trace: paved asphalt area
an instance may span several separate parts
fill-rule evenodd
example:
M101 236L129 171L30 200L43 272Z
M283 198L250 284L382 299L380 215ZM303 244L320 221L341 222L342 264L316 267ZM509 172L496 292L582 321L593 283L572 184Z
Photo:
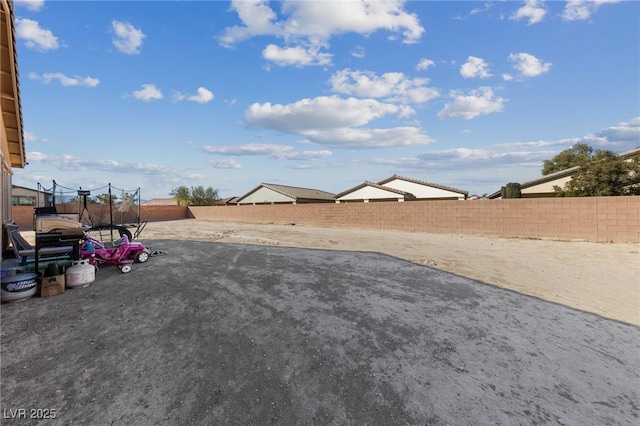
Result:
M435 425L638 425L640 421L640 329L634 327L378 253L333 251L192 241L154 240L145 243L168 254L153 258L124 275L112 266L102 266L93 285L48 298L35 298L1 306L2 424L234 425L402 425L406 424ZM16 417L52 416L56 418L39 422Z

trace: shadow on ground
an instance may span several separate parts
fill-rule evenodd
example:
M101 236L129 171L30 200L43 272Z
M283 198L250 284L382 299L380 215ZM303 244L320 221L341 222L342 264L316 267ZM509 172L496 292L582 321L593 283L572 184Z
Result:
M190 241L156 240L145 243L168 254L134 266L130 274L122 274L113 266L102 267L93 285L48 298L36 298L2 306L2 424L28 424L8 410L54 409L57 417L46 424L92 423L111 424L257 424L356 424L379 425L408 424L637 424L639 420L640 329L378 253L332 251Z

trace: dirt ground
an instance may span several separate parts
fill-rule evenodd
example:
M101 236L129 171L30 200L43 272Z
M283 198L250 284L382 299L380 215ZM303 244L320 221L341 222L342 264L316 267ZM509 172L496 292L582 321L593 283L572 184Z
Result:
M140 235L141 239L170 238L294 247L380 252L416 263L426 265L536 297L631 324L640 326L640 244L610 244L582 242L488 237L463 235L412 233L369 230L328 228L300 226L234 223L191 219L187 220L148 223Z
M531 274L540 258L524 271L509 256L534 258L535 243L543 253L550 242L535 242L516 252L522 241L480 239L473 248L458 237L377 233L229 224L189 221L149 225L139 241L167 255L153 257L124 274L112 265L101 265L91 286L71 289L52 297L34 297L0 307L0 425L269 425L556 425L633 425L640 419L640 359L638 355L640 328L437 269L457 256L471 270L484 265L488 275L505 269L513 279ZM301 244L363 244L366 251L325 250L291 247L295 239ZM433 268L379 252L402 246L419 261L441 263ZM588 258L564 263L587 264Z

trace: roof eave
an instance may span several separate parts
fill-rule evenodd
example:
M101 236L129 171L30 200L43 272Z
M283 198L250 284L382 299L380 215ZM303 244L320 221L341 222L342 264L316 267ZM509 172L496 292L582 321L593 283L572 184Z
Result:
M14 17L11 3L6 0L0 0L1 7L0 14L0 76L2 80L0 86L0 97L4 126L9 153L9 160L11 167L23 169L26 165L26 157L24 143L23 127L17 58L17 54L14 24Z

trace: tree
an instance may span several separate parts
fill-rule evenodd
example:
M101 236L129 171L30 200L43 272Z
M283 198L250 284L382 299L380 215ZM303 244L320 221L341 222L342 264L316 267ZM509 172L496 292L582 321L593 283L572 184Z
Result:
M202 186L188 188L185 186L181 186L173 189L170 193L171 196L176 199L178 205L187 206L204 206L213 205L219 199L218 190L210 187L206 188L206 189Z
M518 183L511 182L501 188L501 199L518 198L522 198L521 185Z
M588 161L581 165L579 170L565 186L565 188L553 187L560 196L609 196L640 195L640 158L636 157L628 161L623 160L616 154L610 151L598 150Z
M111 198L108 193L103 193L105 194L99 194L95 196L95 198L99 204L111 204L111 202L116 201L118 197L115 195L111 195Z
M578 143L571 147L561 152L550 160L545 160L543 163L542 176L546 175L576 166L580 166L589 161L590 161L593 155L593 147L583 143Z
M123 193L120 201L118 204L118 211L123 212L128 211L136 202L137 201L134 194L130 193Z
M84 196L73 196L66 201L66 203L73 203L84 202ZM87 204L94 204L98 203L98 202L95 197L90 196L86 196Z
M179 186L178 188L174 188L169 194L176 200L178 205L183 206L188 206L190 202L190 189L185 186Z

